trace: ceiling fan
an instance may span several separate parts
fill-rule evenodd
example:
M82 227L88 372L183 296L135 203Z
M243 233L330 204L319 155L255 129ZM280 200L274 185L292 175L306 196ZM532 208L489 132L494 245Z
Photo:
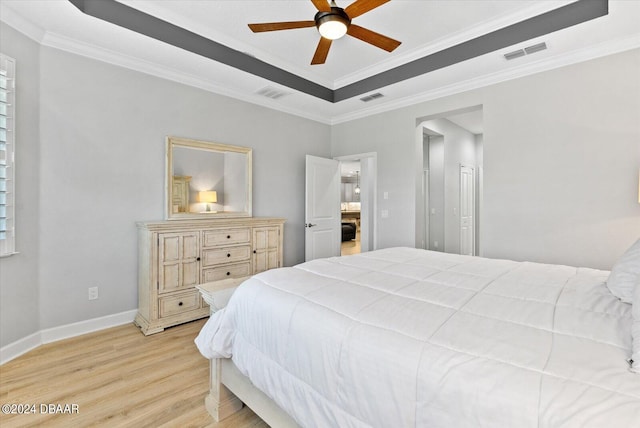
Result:
M330 48L333 40L338 39L347 34L384 50L391 52L399 46L401 42L352 23L353 19L391 0L357 0L344 9L337 6L334 0L315 0L311 0L318 11L315 15L314 20L266 23L248 24L249 28L254 32L263 32L311 27L316 26L321 36L311 63L313 65L325 63Z

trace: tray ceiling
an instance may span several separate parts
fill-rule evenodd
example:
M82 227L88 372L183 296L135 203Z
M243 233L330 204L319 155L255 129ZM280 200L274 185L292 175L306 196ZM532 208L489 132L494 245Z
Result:
M466 0L424 1L393 0L355 19L354 23L401 41L401 46L391 54L351 37L334 41L325 65L309 65L319 37L315 27L255 34L247 27L248 23L313 19L316 10L311 1L127 0L2 0L0 18L43 44L88 56L327 123L335 123L440 96L640 46L640 2L595 0L557 1ZM504 58L503 54L544 41L549 49L509 61ZM376 93L383 95L364 103L360 98ZM337 0L338 5L344 7L353 2Z

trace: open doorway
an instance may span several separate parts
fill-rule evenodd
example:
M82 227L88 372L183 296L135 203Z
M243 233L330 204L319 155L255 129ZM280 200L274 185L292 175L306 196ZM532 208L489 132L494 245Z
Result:
M354 161L342 161L340 165L341 175L341 255L349 255L361 253L361 194L360 177L361 167L359 159Z
M416 246L430 250L469 255L481 255L480 228L480 219L482 199L483 137L482 105L418 119L416 131L417 166L416 175Z
M376 248L375 219L375 206L376 202L375 191L377 158L375 153L366 153L339 157L335 159L340 161L341 181L341 193L340 204L342 236L341 255L349 255L370 251Z

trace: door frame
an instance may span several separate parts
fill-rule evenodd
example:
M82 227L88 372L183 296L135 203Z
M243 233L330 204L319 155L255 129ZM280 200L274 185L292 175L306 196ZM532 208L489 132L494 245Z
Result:
M430 180L429 171L428 167L423 169L422 184L422 194L424 206L424 210L423 217L424 215L423 238L423 249L430 250L430 194L429 190Z
M361 252L376 250L378 246L377 195L377 152L368 152L366 153L354 154L334 157L333 159L340 161L361 161L360 175L361 189L368 190L367 195L361 194L361 219L360 226L361 230L360 234L361 238ZM371 238L366 249L362 245L362 238L366 232ZM369 161L370 168L362 168L362 161ZM370 199L370 203L362 204L362 197Z
M463 168L471 170L471 174L470 174L472 182L471 191L471 196L472 206L471 210L473 218L471 224L472 230L471 237L472 241L471 246L472 252L472 256L476 256L476 244L477 240L476 235L476 216L477 196L476 187L477 189L476 178L476 168L477 167L465 164L459 164L459 178L459 240L460 254L462 254L462 207L463 203L462 182L462 172Z

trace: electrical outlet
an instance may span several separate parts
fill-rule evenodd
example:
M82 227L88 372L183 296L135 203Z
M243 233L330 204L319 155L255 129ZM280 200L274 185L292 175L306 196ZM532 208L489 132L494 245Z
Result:
M438 241L434 241L434 249L438 249Z
M92 287L88 288L88 300L95 300L99 298L98 286L94 287Z

